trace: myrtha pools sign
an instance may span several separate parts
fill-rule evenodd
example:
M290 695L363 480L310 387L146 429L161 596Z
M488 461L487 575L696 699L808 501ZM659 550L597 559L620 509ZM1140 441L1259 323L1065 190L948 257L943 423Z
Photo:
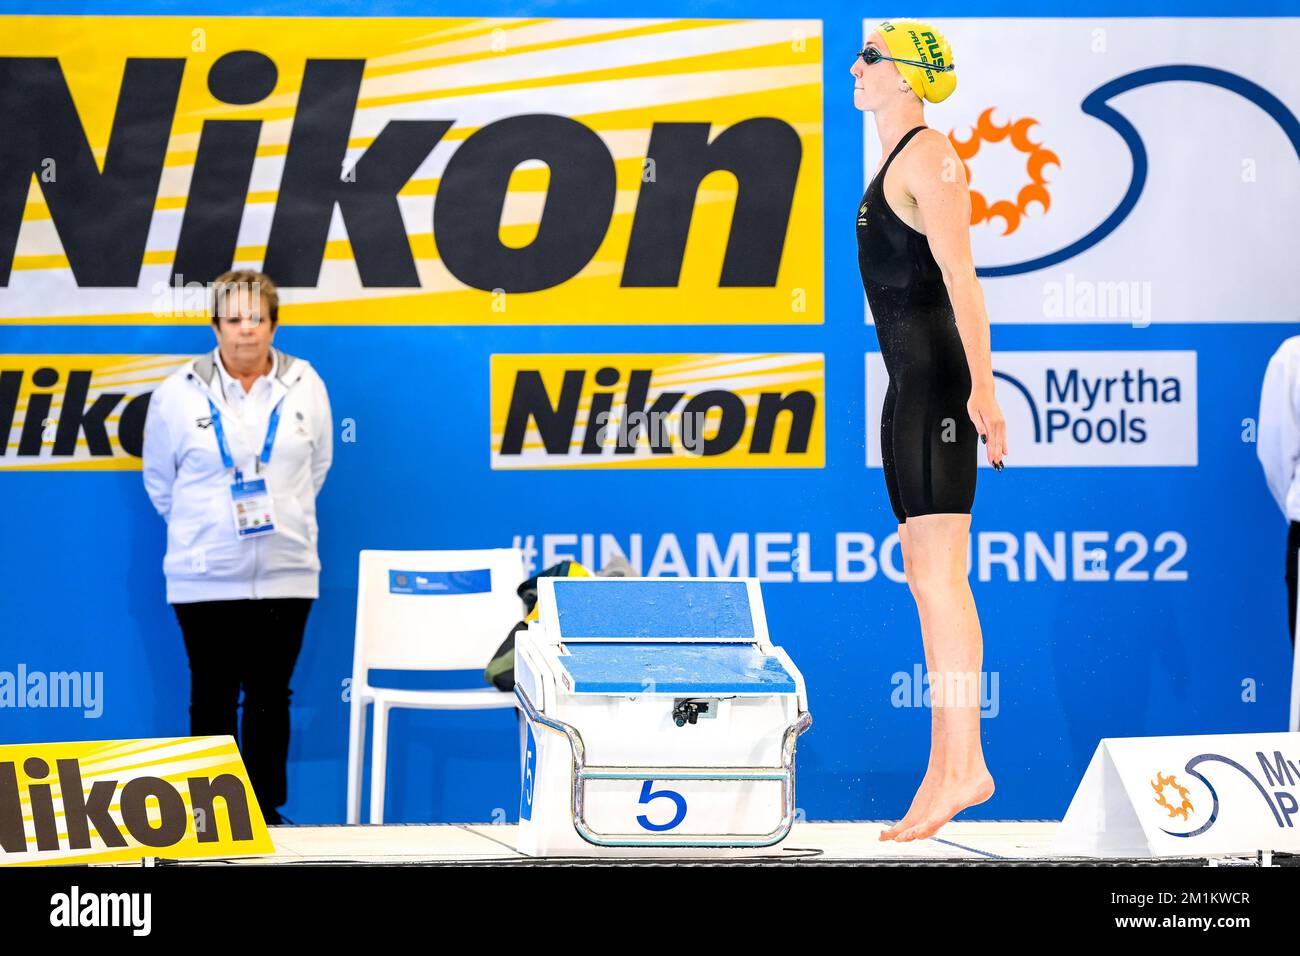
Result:
M1006 416L1010 462L1017 466L1193 466L1197 464L1197 398L1196 353L1192 351L1077 351L1043 352L994 352L992 358L998 400ZM880 467L880 416L889 379L880 353L867 353L867 466Z

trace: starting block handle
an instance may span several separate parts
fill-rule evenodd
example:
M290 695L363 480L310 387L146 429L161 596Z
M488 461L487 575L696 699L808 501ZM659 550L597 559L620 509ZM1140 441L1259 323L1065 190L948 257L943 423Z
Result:
M711 847L760 848L775 845L788 835L794 820L794 761L797 738L812 725L810 712L801 712L795 722L785 728L782 739L782 764L780 768L758 767L730 768L620 767L586 767L585 746L578 730L572 725L541 715L520 684L515 685L515 694L528 719L565 735L570 745L572 768L571 812L574 829L586 842L605 847ZM585 821L585 784L592 779L719 780L763 780L780 781L782 786L782 816L777 826L766 834L694 834L689 836L629 834L604 834L593 830Z

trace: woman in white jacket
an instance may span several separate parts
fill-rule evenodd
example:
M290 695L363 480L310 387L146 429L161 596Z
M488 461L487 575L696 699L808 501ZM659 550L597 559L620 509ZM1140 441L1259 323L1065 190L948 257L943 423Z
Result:
M217 348L187 363L166 379L152 395L146 421L143 452L144 484L155 507L167 523L167 549L163 564L169 601L176 613L188 653L191 673L190 734L235 736L267 824L281 823L277 808L286 802L290 683L312 601L319 595L316 499L332 461L332 420L325 384L308 363L271 346L278 320L278 292L269 278L254 271L225 273L213 282L213 325ZM242 733L236 734L236 709L243 687Z

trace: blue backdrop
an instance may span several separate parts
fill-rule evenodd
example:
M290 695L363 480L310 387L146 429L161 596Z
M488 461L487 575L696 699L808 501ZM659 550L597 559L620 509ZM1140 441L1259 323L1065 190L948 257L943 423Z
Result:
M825 324L805 327L611 327L599 329L599 349L613 353L764 351L824 353L828 386L825 469L509 472L489 469L489 357L494 353L592 352L592 330L575 327L282 328L277 344L314 362L329 387L336 421L355 420L356 442L336 443L334 465L320 499L322 584L295 679L288 818L300 823L343 820L348 707L342 686L351 669L357 551L363 548L471 548L558 533L641 533L650 551L661 533L690 544L698 533L809 532L814 569L833 568L835 532L866 531L878 545L895 530L880 471L864 468L863 352L877 349L873 328L864 325L852 224L863 183L863 122L848 100L827 95L825 105ZM972 530L1038 534L1137 531L1151 544L1165 530L1186 537L1185 581L1010 580L1002 567L972 582L985 634L985 670L998 675L996 705L983 723L987 760L999 786L994 799L968 813L975 818L1059 818L1100 737L1284 729L1290 665L1282 571L1286 526L1266 488L1241 422L1256 415L1262 371L1277 344L1300 328L1287 324L993 326L995 350L1189 349L1197 352L1199 466L1150 468L1028 468L980 473ZM188 674L179 631L165 600L160 564L166 535L135 472L3 472L3 587L0 591L0 670L103 671L105 707L96 720L70 709L0 710L0 742L15 742L186 735ZM800 744L798 804L809 819L883 819L901 816L925 768L930 716L922 707L897 706L894 676L923 662L916 616L906 585L879 574L861 583L765 583L771 633L804 671L816 725ZM401 711L392 720L389 821L489 821L515 818L518 806L518 742L512 713L448 714ZM580 16L627 15L600 2L417 2L125 3L0 3L0 12L373 15ZM200 327L0 327L0 352L192 353L211 347L211 332ZM826 79L839 81L857 47L863 15L881 12L841 3L641 1L636 16L817 17L824 22ZM1127 3L933 2L924 16L1283 15L1294 3ZM593 501L620 501L617 517Z

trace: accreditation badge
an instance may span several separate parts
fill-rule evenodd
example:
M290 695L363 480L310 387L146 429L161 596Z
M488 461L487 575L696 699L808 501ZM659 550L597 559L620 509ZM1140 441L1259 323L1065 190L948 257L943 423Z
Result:
M272 496L264 478L252 480L238 479L230 485L234 523L238 537L244 540L276 533Z

